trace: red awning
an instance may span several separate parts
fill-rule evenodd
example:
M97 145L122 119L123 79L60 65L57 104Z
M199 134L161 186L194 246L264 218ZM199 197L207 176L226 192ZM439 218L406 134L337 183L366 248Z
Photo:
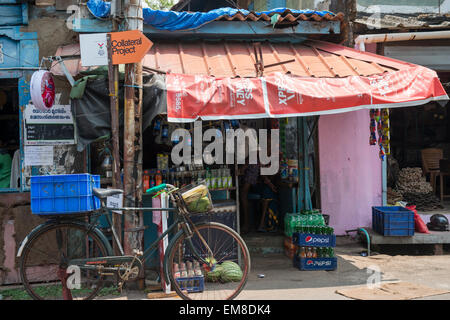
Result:
M167 98L167 106L169 121L176 122L191 122L200 118L206 120L250 118L272 118L319 115L346 112L366 108L390 108L420 105L428 102L448 99L435 71L424 67L322 41L308 40L298 44L261 42L263 61L266 66L294 59L294 62L276 65L264 70L265 77L256 77L254 51L251 43L234 41L156 42L142 61L144 66L166 72ZM65 63L72 75L77 75L82 69L79 59ZM58 53L63 56L79 53L79 45L58 48ZM55 74L63 75L56 62L50 70Z
M448 100L448 96L443 88L435 71L424 67L329 43L318 41L308 41L299 45L263 43L263 58L265 65L295 58L295 62L278 66L272 69L266 69L264 77L254 77L253 56L247 44L225 43L190 45L167 45L154 46L147 56L144 64L153 68L181 71L183 73L168 73L166 77L168 119L172 122L191 122L197 119L210 120L228 119L293 117L340 113L366 108L388 108L414 106L437 100ZM221 72L228 76L220 76Z

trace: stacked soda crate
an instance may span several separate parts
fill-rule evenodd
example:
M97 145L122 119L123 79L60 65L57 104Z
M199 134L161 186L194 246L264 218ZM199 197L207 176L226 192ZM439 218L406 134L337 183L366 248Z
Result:
M296 225L292 225L292 238L292 244L296 246L296 251L293 260L294 266L302 270L335 270L337 267L337 260L334 254L334 248L336 244L336 237L333 228L326 226L322 215L316 210L302 212L301 217L293 218L297 221L304 224Z
M194 260L193 262L189 261L181 262L180 264L174 263L173 270L174 268L174 277L180 286L181 289L190 292L188 293L197 292L202 292L204 289L204 276L202 270L198 261Z

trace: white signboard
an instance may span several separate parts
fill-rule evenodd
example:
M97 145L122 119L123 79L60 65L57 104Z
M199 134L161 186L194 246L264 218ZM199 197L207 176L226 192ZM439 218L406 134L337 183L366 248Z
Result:
M54 151L53 146L24 146L24 160L25 166L49 166L53 165Z
M96 33L94 34L80 34L80 41L81 59L82 67L93 66L108 65L107 33Z
M75 144L75 128L70 105L54 105L53 108L43 111L30 104L24 109L24 137L25 145L50 145Z
M107 207L110 208L122 208L123 206L123 194L118 194L111 196L107 197ZM120 214L123 212L121 211L112 211Z

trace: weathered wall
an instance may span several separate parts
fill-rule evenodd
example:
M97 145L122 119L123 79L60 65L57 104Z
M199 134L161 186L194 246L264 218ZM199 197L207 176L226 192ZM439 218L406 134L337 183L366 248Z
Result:
M0 225L1 229L0 236L0 284L8 284L20 282L17 268L19 262L16 258L17 251L21 242L32 229L37 225L45 221L44 219L37 216L32 215L30 209L30 198L29 193L9 193L0 195Z
M450 13L450 0L357 0L357 6L358 12L373 13L400 14L409 14L432 13Z
M38 36L39 54L39 62L43 57L56 55L55 54L58 47L78 42L78 34L67 28L67 20L71 14L64 11L57 11L52 7L45 7L37 8L32 6L29 10L29 25L21 27L21 31L26 32L37 32ZM61 94L59 103L64 104L69 103L70 85L64 77L55 77L55 85L57 94Z
M321 116L319 122L319 148L321 195L321 205L323 213L330 215L330 225L335 228L336 235L344 235L346 230L353 229L359 227L371 226L371 207L382 203L382 186L381 163L378 153L378 146L369 146L369 110L361 110L339 114Z
M30 193L0 193L0 284L19 283L19 276L17 272L17 263L16 254L20 243L33 228L45 220L31 214L30 205ZM37 32L39 48L39 60L45 56L54 55L58 47L78 41L78 36L66 27L66 20L70 15L63 10L58 12L54 7L46 7L36 8L30 5L29 12L29 24L21 28L21 32ZM64 78L60 78L55 81L57 93L61 94L59 103L65 104L69 102L70 86Z

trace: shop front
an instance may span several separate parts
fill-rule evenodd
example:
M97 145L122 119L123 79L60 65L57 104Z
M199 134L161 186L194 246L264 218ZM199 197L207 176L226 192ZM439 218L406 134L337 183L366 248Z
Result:
M143 60L143 70L148 74L144 80L143 125L143 189L165 181L179 186L202 180L207 181L212 192L216 208L224 212L223 221L243 234L247 231L284 231L284 215L317 208L330 217L329 222L338 234L344 234L345 230L370 224L371 206L383 204L380 149L370 145L370 109L394 109L398 107L411 107L448 98L435 72L420 66L352 49L329 42L308 39L308 33L325 34L323 27L312 31L305 27L302 37L289 34L287 29L277 29L267 38L263 35L245 37L230 31L231 23L235 26L246 24L238 21L220 24L225 28L216 37L217 21L191 32L175 30L156 32L156 27L146 25L144 31L154 44ZM227 137L227 132L240 129L256 133L257 139L262 129L279 130L277 157L279 161L274 181L267 181L261 173L257 179L270 193L272 184L278 183L276 195L270 194L264 198L248 186L246 149L239 154L237 146L244 145L245 139L235 140L233 161L217 161L220 148L214 148L217 137ZM108 114L109 107L107 81L89 79L83 97L72 100L72 110L76 113L78 146L81 150L109 132L109 119L104 117L100 122L93 121L98 113ZM111 185L107 170L100 167L107 162L108 146L95 147L92 143L92 172L104 175L103 186ZM145 231L144 242L151 242L156 236L157 230L151 215L144 215L144 224L151 226ZM59 48L57 55L72 55L79 50L77 45ZM103 25L82 29L84 22L80 21L80 32L109 32ZM68 67L74 76L86 70L76 61ZM321 26L337 22L334 16L321 14ZM190 134L185 140L173 132L183 128ZM189 146L186 152L177 148L180 141ZM155 200L144 194L144 205L148 205ZM51 72L64 75L55 64ZM185 161L174 161L173 154L179 155ZM196 132L196 125L201 121L201 130ZM221 150L226 155L226 143Z

